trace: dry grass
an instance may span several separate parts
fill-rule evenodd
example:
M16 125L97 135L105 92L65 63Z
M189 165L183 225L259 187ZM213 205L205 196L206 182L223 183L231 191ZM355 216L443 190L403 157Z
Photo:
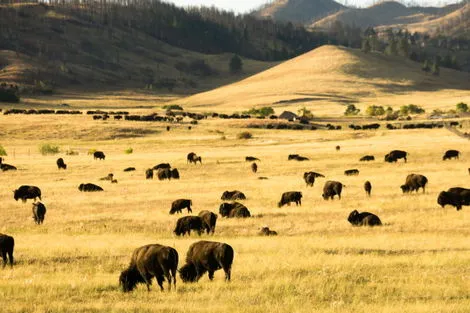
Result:
M170 132L163 131L165 126L122 121L105 123L79 117L50 117L38 132L49 135L29 136L33 133L19 126L39 123L35 116L2 116L2 130L16 128L16 133L7 131L1 143L9 153L4 162L18 166L18 172L2 172L0 232L13 235L16 241L15 254L17 263L14 269L0 270L0 294L3 312L310 312L468 312L470 283L469 209L440 208L435 201L438 191L457 185L466 186L469 153L464 148L469 142L445 130L373 131L362 132L340 131L275 131L253 130L254 138L249 141L235 139L241 129L228 127L225 121L206 121L190 130L174 126ZM230 243L235 251L232 283L223 283L223 273L217 271L213 283L205 277L196 284L185 284L178 280L176 292L159 292L155 286L149 294L143 286L130 294L123 294L118 288L117 281L120 271L126 267L133 249L146 243L160 243L174 246L180 254L180 266L189 245L200 238L176 238L171 232L178 216L169 216L170 203L177 198L187 197L193 200L195 213L207 209L217 212L222 191L238 189L246 193L248 199L244 202L255 217L244 220L219 219L215 236L202 238ZM44 225L33 224L30 205L14 201L11 192L23 183L40 186L48 210ZM95 139L96 132L78 138L55 131L66 122L73 131L103 126L103 132L112 132L121 128L152 129L156 132L137 138ZM306 188L301 174L309 169L346 184L342 201L323 201L321 191L325 179L318 179L313 188ZM181 181L145 181L144 170L160 162L169 162L181 172ZM352 209L376 213L386 225L379 228L354 228L345 220ZM425 174L430 181L426 194L403 196L399 187L410 172ZM46 140L62 147L72 147L80 152L79 156L41 156L35 148ZM276 208L281 192L298 189L304 193L303 206ZM385 164L382 160L383 154L397 147L410 152L409 163ZM76 187L84 181L102 185L105 191L99 194L81 194ZM441 162L442 152L451 148L463 150L461 161ZM202 156L205 163L196 166L186 164L186 155L190 150ZM280 233L277 237L258 237L255 232L264 224ZM246 154L258 157L259 172L255 175L244 161ZM106 153L106 161L95 161L85 152L92 148L98 148ZM288 153L298 153L312 159L307 162L286 161ZM372 198L368 199L362 189L365 179L373 183ZM67 171L58 171L54 161L59 157L63 157L68 166ZM361 171L358 177L344 177L343 170L356 167ZM357 162L363 154L375 154L377 161L369 163ZM120 183L114 184L97 180L112 172ZM128 166L135 166L138 171L127 173L121 171ZM122 151L130 145L135 151L129 155ZM256 176L267 176L269 180L258 180ZM341 145L341 152L335 152L335 145ZM222 130L227 140L219 139Z

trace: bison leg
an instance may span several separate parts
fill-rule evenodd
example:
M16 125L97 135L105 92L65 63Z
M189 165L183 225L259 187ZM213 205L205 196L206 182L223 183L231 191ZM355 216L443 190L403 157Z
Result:
M213 270L209 270L208 272L208 276L211 281L213 280L214 276L214 271Z
M231 268L229 267L224 267L225 277L225 281L230 281L231 279Z
M11 269L13 266L14 260L13 255L13 251L9 251L8 253L10 264Z
M2 252L3 263L4 261L3 265L3 269L7 264L8 262L7 257L7 253L4 249ZM12 266L12 262L10 257L10 263Z
M192 210L190 206L187 207L188 213L192 213Z
M163 285L164 277L161 275L157 276L156 275L156 279L159 286L162 292L164 291ZM171 281L170 283L170 289L171 287Z

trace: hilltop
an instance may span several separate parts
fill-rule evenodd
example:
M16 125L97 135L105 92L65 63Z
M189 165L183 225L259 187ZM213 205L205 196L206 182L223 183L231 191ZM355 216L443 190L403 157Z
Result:
M342 115L347 104L357 104L361 107L369 103L398 107L404 104L413 103L423 105L426 109L453 106L459 101L469 101L470 74L441 68L441 76L433 76L422 71L420 64L400 57L390 57L377 53L365 54L358 50L333 46L323 46L239 82L207 92L198 94L178 101L179 104L201 108L231 111L247 109L262 106L271 106L280 111L284 109L295 110L306 105L314 114L327 115Z

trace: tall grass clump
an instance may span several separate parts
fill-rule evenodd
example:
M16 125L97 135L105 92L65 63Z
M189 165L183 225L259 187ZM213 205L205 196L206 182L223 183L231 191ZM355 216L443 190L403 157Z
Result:
M0 156L7 156L7 153L5 149L1 144L0 146Z
M52 155L56 154L60 152L60 150L59 146L49 144L49 143L45 144L41 144L39 147L39 150L42 155Z
M252 133L248 132L249 131L245 131L243 132L242 132L238 134L237 135L237 139L249 139L253 138L253 137Z
M127 148L125 151L124 149L125 154L132 154L133 153L133 149L134 148L131 147Z

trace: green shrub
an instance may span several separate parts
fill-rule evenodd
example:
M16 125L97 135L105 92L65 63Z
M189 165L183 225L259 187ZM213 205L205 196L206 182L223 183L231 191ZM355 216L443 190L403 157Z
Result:
M250 132L246 131L245 131L243 132L242 132L238 134L237 133L237 138L240 139L249 139L253 138L253 136Z
M369 116L380 116L385 114L385 110L382 106L378 106L372 105L373 106L369 106L366 110L366 114Z
M468 105L465 103L461 102L457 104L456 107L457 112L468 112Z
M88 155L92 155L98 150L93 148L91 149L89 149L87 153Z
M172 104L174 105L165 105L161 108L168 110L178 110L183 111L183 107L182 107L178 105Z
M7 156L7 153L5 149L1 144L0 146L0 156Z
M250 109L250 110L242 112L242 114L256 115L263 116L268 116L274 114L274 109L271 107L263 107L258 109L254 108Z
M344 113L344 115L349 116L351 116L359 114L360 110L361 109L357 109L354 104L349 104L351 105L348 105Z
M43 144L39 146L39 150L42 155L52 155L56 154L60 152L59 146L57 146L49 144Z
M65 152L67 156L68 155L79 155L79 152L72 149L70 149Z
M425 112L426 111L422 108L416 105L412 104L409 105L400 107L400 113L401 115L416 114L420 114Z
M133 153L133 149L134 148L131 147L127 148L124 152L127 154L132 154Z

